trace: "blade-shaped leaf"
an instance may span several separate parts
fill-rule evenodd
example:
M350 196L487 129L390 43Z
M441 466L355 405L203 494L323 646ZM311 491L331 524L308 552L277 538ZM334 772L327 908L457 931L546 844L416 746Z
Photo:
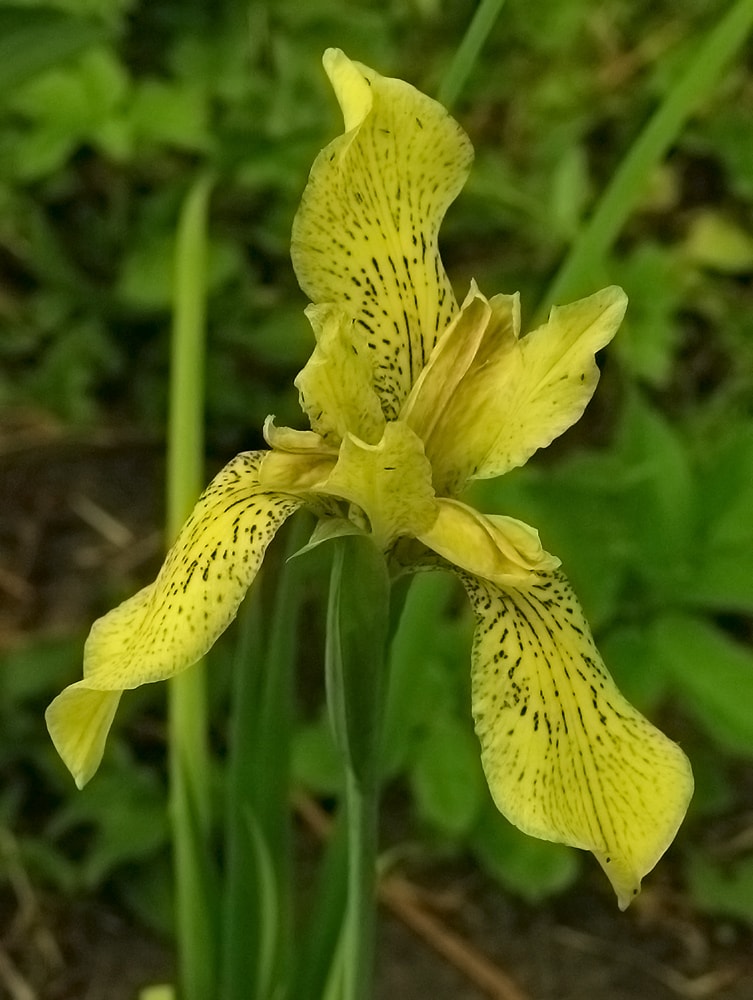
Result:
M0 8L0 96L53 66L74 56L89 46L106 38L108 33L106 26L95 21L69 15L53 8L8 5Z

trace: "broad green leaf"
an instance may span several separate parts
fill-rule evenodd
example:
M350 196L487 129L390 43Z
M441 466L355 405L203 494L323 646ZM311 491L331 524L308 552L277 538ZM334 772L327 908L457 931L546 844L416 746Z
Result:
M619 273L619 279L628 296L629 306L625 321L613 347L633 375L654 385L664 385L669 377L680 333L675 316L683 294L683 271L665 248L649 242L641 242L621 266Z
M122 864L151 856L168 844L169 834L162 786L154 772L136 768L131 761L125 760L116 768L105 771L81 793L69 799L68 803L56 815L50 827L51 836L60 836L78 827L92 826L94 830L91 848L86 855L82 868L84 880L89 887L97 887Z
M733 753L753 757L753 652L701 618L679 614L660 617L652 627L652 636L658 656L672 676L679 697L691 713L713 738Z
M745 420L730 425L728 433L720 440L714 441L702 459L698 495L709 545L723 547L753 546L753 421Z
M448 701L449 695L440 659L441 649L442 616L455 581L448 573L427 573L416 576L412 583L390 651L389 682L385 712L383 746L383 772L390 776L405 763L422 727Z
M0 6L0 96L49 68L74 56L89 46L106 38L108 33L104 25L91 20L72 16L51 7L30 7L22 5Z
M602 654L621 691L640 711L648 713L663 699L667 690L669 678L663 664L658 658L645 628L633 626L621 626L609 631L599 643Z
M753 858L748 857L726 866L716 864L706 856L696 855L691 860L688 873L691 893L694 899L704 910L714 913L721 914L753 924Z
M689 455L684 442L675 428L636 392L629 396L615 447L616 455L630 475L629 484L620 501L623 530L635 553L635 566L639 573L648 577L655 586L675 599L679 581L683 581L687 572L687 565L695 545L696 501Z
M485 783L481 768L478 742L473 734L469 718L465 724L449 716L439 716L433 723L419 747L411 770L410 781L420 817L454 838L467 834L475 821L485 797Z
M326 716L301 726L294 735L292 749L292 777L295 784L320 795L340 794L343 789L343 778L342 763L335 745L329 721Z
M683 600L687 605L699 605L715 611L749 614L753 611L753 541L745 547L729 545L722 547L700 548L696 572L691 575L682 594Z
M490 804L484 810L479 823L472 835L471 842L472 849L485 869L506 888L530 902L535 903L565 889L572 884L579 870L579 856L572 848L527 837L513 826Z

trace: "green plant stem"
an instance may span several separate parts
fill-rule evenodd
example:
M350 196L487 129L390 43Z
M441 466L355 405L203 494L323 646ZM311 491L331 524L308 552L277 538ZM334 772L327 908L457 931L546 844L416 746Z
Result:
M206 685L203 666L199 663L169 683L169 733L171 800L175 877L176 923L180 993L182 1000L212 1000L216 981L215 929L207 841L210 824L210 782L207 731ZM207 212L212 180L203 175L192 187L183 203L176 240L167 459L167 535L174 538L200 492L204 475L203 415L207 249Z
M504 0L481 0L470 24L438 89L437 100L449 109L453 106L466 83L482 47L487 38L504 3Z
M541 322L549 307L585 293L590 285L593 273L600 265L644 191L649 176L678 135L693 110L710 92L727 63L744 44L753 22L753 0L738 0L701 43L696 54L633 144L600 200L594 213L581 232L545 294L537 316Z
M376 914L376 878L378 839L379 789L376 777L367 781L359 780L350 768L346 770L345 803L348 844L348 885L344 931L344 966L343 993L345 1000L366 1000L371 994Z
M298 643L298 619L303 595L300 560L285 557L277 567L266 561L261 588L257 585L242 611L238 650L234 658L230 753L227 770L221 983L220 1000L262 1000L279 995L283 984L291 979L291 913L290 748L293 724L293 681ZM302 547L311 523L300 514L286 529L287 537L286 556L291 557Z
M330 978L331 988L327 995L340 996L341 1000L367 1000L371 993L374 930L381 731L387 686L386 654L390 623L390 587L384 556L369 537L352 535L336 539L327 620L326 674L328 703L334 738L344 763L348 882L342 931Z

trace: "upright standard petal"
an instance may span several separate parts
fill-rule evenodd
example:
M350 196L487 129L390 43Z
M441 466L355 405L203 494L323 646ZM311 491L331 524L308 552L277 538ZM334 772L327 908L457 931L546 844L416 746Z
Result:
M270 540L284 520L304 503L303 497L267 490L259 485L258 471L265 452L252 452L239 454L218 474L205 491L168 554L157 580L94 623L84 649L84 679L63 691L48 708L47 721L54 742L79 783L88 780L98 764L120 692L150 682L170 678L201 658L235 617L241 601L256 574Z
M627 300L623 290L613 285L573 304L552 309L548 322L519 340L508 337L492 338L482 347L437 424L427 452L441 469L452 493L462 488L470 478L493 478L525 463L536 450L546 446L580 418L598 383L599 372L594 355L614 337L625 312ZM510 304L504 297L489 300L495 314L500 312L507 329Z
M375 384L385 416L394 420L441 332L448 326L457 306L437 249L438 230L445 213L466 180L473 154L469 139L444 108L403 81L387 78L349 59L338 49L325 52L324 64L342 109L346 131L317 156L294 223L291 252L300 285L314 303L333 303L344 308L356 323L364 343L372 355Z
M339 445L349 431L370 444L376 444L381 438L385 422L378 397L373 386L372 358L354 329L354 322L344 310L336 305L309 305L306 312L315 334L317 345L309 361L296 378L295 385L299 389L302 407L308 416L312 427L326 442Z
M694 788L689 762L680 748L654 727L624 699L603 664L577 601L563 575L541 575L535 583L522 589L501 587L479 578L462 577L478 620L473 649L472 682L473 713L482 751L482 762L493 798L501 812L526 834L592 851L608 875L623 910L639 891L642 876L651 870L672 841L685 814Z

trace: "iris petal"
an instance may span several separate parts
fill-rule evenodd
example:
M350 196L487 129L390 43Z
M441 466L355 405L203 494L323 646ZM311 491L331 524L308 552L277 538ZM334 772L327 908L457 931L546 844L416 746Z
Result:
M368 517L370 529L378 544L386 551L399 536L419 535L429 528L438 511L431 479L431 468L425 457L421 440L404 422L396 421L387 423L382 440L376 445L370 445L350 435L343 442L337 464L329 477L320 488L322 493L341 497L360 507Z
M638 892L642 876L651 870L672 841L685 814L694 786L689 764L682 750L653 726L624 699L602 663L581 610L564 576L550 573L526 588L504 588L467 575L463 578L477 618L472 667L473 711L482 751L482 761L493 798L501 812L525 833L592 851L610 879L623 910Z
M239 605L258 570L267 546L284 520L304 503L300 497L270 492L259 486L258 469L265 452L251 452L238 454L213 480L202 495L167 556L156 581L95 622L84 650L84 676L90 686L101 690L126 689L173 676L201 658L235 617Z
M304 503L301 497L264 489L259 485L258 470L265 452L251 452L238 455L218 474L205 491L168 554L156 580L94 623L84 649L84 680L67 688L48 709L48 725L65 761L71 763L78 780L87 780L98 764L120 691L174 676L201 658L235 617L241 601L256 574L269 543L284 520Z
M79 682L68 687L56 697L47 709L45 717L49 732L57 751L73 776L79 788L83 788L98 768L102 758L106 741L121 695L121 691L103 691L90 689L85 682Z
M311 305L306 312L316 335L317 345L309 361L294 381L300 392L302 405L309 418L312 428L328 442L338 445L349 431L368 443L376 444L381 437L384 426L384 418L378 398L373 388L373 370L369 352L358 342L362 339L355 334L354 323L345 311L333 305Z
M401 80L385 78L330 48L323 61L341 106L347 131L327 146L316 159L294 223L291 253L300 286L314 303L334 303L347 311L372 357L375 385L386 418L394 420L438 338L458 308L438 252L437 239L441 219L466 180L473 154L468 137L442 106Z
M624 315L627 299L621 289L613 285L587 298L553 310L547 323L519 340L509 336L509 300L498 297L489 301L495 318L499 312L508 336L487 339L438 421L428 451L452 493L461 490L469 478L492 478L524 464L537 449L545 447L580 418L596 387L600 373L594 355L612 339Z
M536 573L546 572L558 568L560 560L552 556L542 548L537 530L514 518L498 515L485 515L457 500L441 498L437 500L437 514L431 526L419 536L419 540L454 566L466 572L493 582L515 586L531 581Z

